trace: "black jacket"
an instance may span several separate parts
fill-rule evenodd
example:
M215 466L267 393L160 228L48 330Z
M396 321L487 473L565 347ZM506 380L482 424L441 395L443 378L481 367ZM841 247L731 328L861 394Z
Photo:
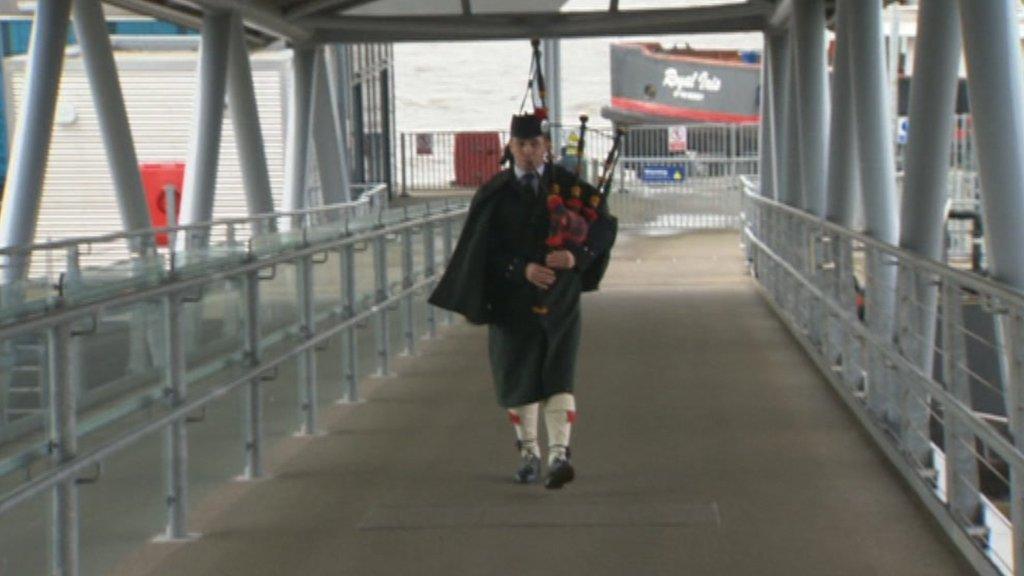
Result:
M432 305L464 315L469 322L476 324L491 323L494 319L494 304L495 292L492 281L488 277L488 249L493 218L501 193L512 193L517 187L513 169L506 169L482 186L473 197L465 224L450 261L438 285L428 300ZM586 243L582 247L573 249L581 275L581 287L583 291L592 291L597 289L610 260L610 250L617 235L617 221L607 210L606 202L602 201L598 210L599 218L590 224ZM575 175L556 165L553 172L565 195L575 182ZM582 183L585 198L598 192L588 184ZM545 190L552 175L546 172L544 179Z

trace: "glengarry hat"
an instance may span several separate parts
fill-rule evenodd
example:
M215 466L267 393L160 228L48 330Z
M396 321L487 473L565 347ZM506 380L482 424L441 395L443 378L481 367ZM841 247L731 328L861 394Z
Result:
M534 114L524 114L522 115L513 115L510 128L510 133L512 137L527 139L532 138L539 137L543 135L542 119Z

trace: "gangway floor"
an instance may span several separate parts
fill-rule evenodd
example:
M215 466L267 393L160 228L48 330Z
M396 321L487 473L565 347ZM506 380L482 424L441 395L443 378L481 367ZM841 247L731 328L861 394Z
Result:
M398 378L377 380L362 405L338 407L325 418L326 435L294 441L274 456L272 478L257 483L225 485L193 515L193 527L203 538L186 544L149 544L112 572L119 575L402 574L797 574L968 574L972 572L776 318L747 277L736 233L708 233L654 238L622 237L602 292L585 297L583 346L577 391L580 416L573 442L579 479L560 492L509 482L516 460L511 433L494 401L488 374L485 329L460 324L397 365Z

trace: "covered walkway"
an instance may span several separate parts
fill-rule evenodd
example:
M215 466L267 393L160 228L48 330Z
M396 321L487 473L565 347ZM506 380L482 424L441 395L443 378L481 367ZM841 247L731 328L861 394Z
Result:
M579 479L558 493L509 481L516 458L510 434L490 390L483 329L460 323L394 366L398 377L371 381L363 404L338 406L324 413L322 436L281 440L268 454L269 480L223 485L197 506L190 528L204 535L196 542L147 545L113 572L118 575L165 574L569 574L968 574L969 567L773 313L747 273L737 233L621 238L602 291L585 299L584 336L578 392L581 418L574 440Z

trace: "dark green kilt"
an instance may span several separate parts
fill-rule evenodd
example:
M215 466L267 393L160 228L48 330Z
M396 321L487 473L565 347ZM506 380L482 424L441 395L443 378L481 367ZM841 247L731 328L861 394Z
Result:
M513 324L497 323L489 324L489 348L490 364L499 404L504 407L514 407L541 401L559 393L569 393L573 392L576 359L581 335L580 309L577 305L574 312L555 326L545 328L540 322L532 321Z

